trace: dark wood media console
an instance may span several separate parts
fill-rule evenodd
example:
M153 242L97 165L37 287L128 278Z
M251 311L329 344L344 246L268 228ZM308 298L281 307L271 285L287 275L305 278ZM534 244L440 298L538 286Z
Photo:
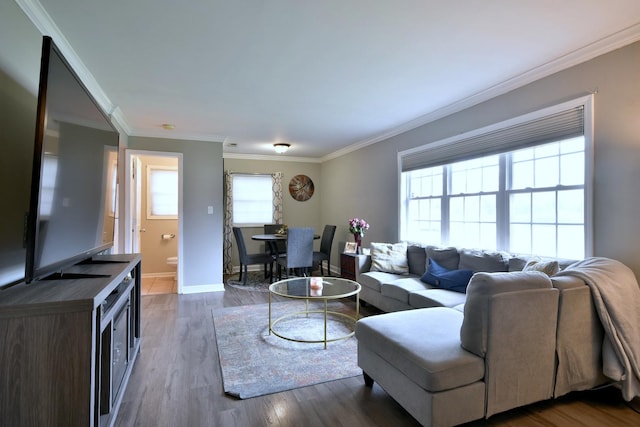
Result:
M133 365L140 350L141 338L141 256L136 254L99 256L69 268L62 276L14 286L0 292L0 426L35 426L52 425L105 427L114 423Z

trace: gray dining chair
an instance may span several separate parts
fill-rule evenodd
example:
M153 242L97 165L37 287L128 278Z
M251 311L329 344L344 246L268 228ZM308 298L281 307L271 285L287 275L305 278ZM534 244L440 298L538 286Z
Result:
M276 260L279 281L282 277L282 268L284 268L287 279L291 269L297 269L304 277L310 271L313 265L313 252L314 228L290 228L288 230L286 244L286 257L280 257Z
M334 237L336 229L336 225L325 225L322 235L321 240L319 251L313 251L313 258L314 266L317 262L320 267L320 272L322 276L324 276L323 261L327 261L327 265L328 275L331 276L330 265L330 261L332 244Z
M273 277L273 263L274 261L273 256L269 253L257 253L251 254L247 253L246 247L242 231L242 229L238 227L233 227L233 231L238 249L240 264L239 281L243 280L243 285L246 285L248 273L248 265L259 264L264 264L265 274L265 280L267 277L266 270L269 265L269 273L270 277ZM244 279L242 278L244 273Z

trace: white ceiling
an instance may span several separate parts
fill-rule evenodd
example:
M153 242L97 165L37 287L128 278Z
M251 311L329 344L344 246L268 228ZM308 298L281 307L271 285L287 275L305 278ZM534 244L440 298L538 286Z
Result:
M605 52L640 39L640 0L486 0L482 1L442 0L191 0L180 2L173 0L16 0L43 32L51 31L56 43L68 46L66 55L74 55L103 92L103 102L131 135L223 141L225 154L273 154L272 143L288 142L293 146L285 156L326 159L406 130ZM173 131L162 130L162 123L176 124Z

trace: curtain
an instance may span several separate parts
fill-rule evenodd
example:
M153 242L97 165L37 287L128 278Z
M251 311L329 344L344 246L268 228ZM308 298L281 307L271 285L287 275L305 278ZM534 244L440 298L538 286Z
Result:
M274 172L272 175L273 184L272 182L273 200L273 223L278 224L282 224L283 218L283 204L282 181L282 172Z
M223 247L223 270L224 274L231 274L233 270L231 254L232 244L233 207L232 180L233 172L229 171L225 171L224 176L224 214Z

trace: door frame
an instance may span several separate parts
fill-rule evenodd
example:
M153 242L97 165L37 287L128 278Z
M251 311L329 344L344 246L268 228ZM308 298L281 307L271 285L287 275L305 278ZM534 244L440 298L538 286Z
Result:
M143 171L138 170L134 177L133 167L139 163L139 157L165 157L176 158L178 161L178 260L176 276L178 294L182 294L183 278L183 272L182 268L183 260L183 153L129 149L125 149L125 187L126 191L124 200L125 204L124 215L124 227L125 231L124 236L124 246L126 254L134 252L134 241L133 234L140 232L140 222L137 217L140 213L140 192L141 174Z

